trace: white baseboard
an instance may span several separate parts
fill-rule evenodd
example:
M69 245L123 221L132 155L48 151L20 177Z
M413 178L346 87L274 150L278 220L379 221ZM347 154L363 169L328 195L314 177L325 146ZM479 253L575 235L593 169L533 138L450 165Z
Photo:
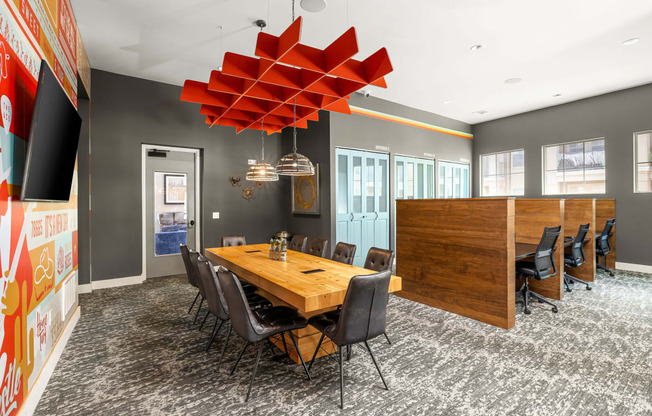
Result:
M19 412L19 416L31 416L34 412L53 372L80 317L80 308L78 305L75 311L66 325L57 343L54 347L50 355L37 378L22 406Z
M77 285L77 292L78 294L91 293L92 291L92 286L89 282L89 284Z
M101 280L91 282L92 290L102 289L109 288L139 284L143 283L145 281L145 277L142 274L137 276L133 276L120 278Z
M629 271L645 273L652 273L652 266L648 265L636 264L619 262L615 262L615 267L616 269Z

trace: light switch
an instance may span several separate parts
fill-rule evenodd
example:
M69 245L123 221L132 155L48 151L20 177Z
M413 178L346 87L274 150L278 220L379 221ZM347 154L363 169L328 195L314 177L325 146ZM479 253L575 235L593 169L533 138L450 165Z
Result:
M213 212L212 214L212 218L215 219L219 219L219 212Z

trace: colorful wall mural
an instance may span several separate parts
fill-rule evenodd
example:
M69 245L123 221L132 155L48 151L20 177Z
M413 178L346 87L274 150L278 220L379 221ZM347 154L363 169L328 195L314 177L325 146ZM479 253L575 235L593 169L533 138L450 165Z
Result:
M0 374L2 378L0 390L0 416L17 414L27 397L77 305L77 179L75 174L69 203L37 203L20 201L25 155L35 98L40 60L46 59L73 103L77 106L77 48L78 36L75 20L68 0L0 0L0 271Z

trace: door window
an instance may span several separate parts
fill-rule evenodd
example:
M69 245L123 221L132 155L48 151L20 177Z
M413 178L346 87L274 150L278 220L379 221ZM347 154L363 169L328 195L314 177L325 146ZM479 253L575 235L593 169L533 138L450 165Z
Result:
M154 212L155 256L174 254L180 253L179 244L186 244L187 240L186 230L187 220L187 178L185 173L154 172L154 202L153 200Z

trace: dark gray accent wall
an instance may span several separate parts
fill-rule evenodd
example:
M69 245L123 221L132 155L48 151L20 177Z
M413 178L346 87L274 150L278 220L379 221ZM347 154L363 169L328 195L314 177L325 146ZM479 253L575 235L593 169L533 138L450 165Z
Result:
M89 284L91 280L90 271L90 236L89 195L89 185L90 179L89 174L90 118L90 103L89 99L83 99L81 93L78 100L78 111L82 119L82 123L78 148L77 174L78 180L78 285ZM79 81L78 85L83 85ZM84 87L80 86L80 90Z
M321 238L329 240L329 251L333 248L330 236L331 211L330 174L331 167L330 156L330 113L326 111L319 111L319 122L308 121L308 129L297 129L297 141L298 153L305 155L315 164L319 164L320 174L319 186L320 190L320 215L302 215L292 214L291 178L287 177L281 177L285 184L288 217L287 222L288 231L305 235L311 238ZM285 128L282 134L284 154L292 152L292 141L293 133L291 128Z
M219 236L226 234L244 234L251 243L267 242L271 234L287 227L287 204L283 182L265 183L262 189L254 188L254 199L246 200L240 196L244 187L252 187L253 183L245 181L247 159L258 159L260 155L260 133L246 130L236 136L234 128L218 126L208 128L199 112L199 105L180 101L181 87L124 76L93 69L91 174L92 182L91 251L92 280L100 280L140 275L142 271L141 144L177 146L201 149L203 161L201 179L203 198L201 202L201 225L202 243L204 247L219 246ZM281 137L277 134L266 137L266 158L274 164L281 155ZM227 179L231 176L242 176L241 187L233 187ZM220 211L220 220L212 220L212 211Z
M482 154L521 148L525 148L525 197L542 197L542 146L578 140L604 137L606 157L606 194L566 196L568 198L577 197L616 198L617 242L617 262L652 265L650 250L652 246L652 193L633 193L633 132L652 129L652 84L551 107L473 126L474 137L473 143L474 165L473 196L479 196L479 159ZM596 229L601 229L603 224L596 224Z
M472 140L424 129L356 114L350 115L331 113L330 122L330 159L334 167L335 147L345 147L373 151L377 151L376 145L388 147L390 154L390 201L394 201L395 192L394 155L400 155L430 158L423 153L436 154L436 160L459 162L463 159L472 160ZM466 123L373 97L365 97L359 94L353 94L350 101L351 105L406 118L468 133L471 133L471 126ZM395 206L391 203L390 246L395 248ZM330 223L330 233L332 242L336 239L335 222ZM336 198L336 188L333 184L330 188L332 201ZM335 173L333 168L330 173L330 183L335 184ZM335 204L330 207L332 218L335 218Z

